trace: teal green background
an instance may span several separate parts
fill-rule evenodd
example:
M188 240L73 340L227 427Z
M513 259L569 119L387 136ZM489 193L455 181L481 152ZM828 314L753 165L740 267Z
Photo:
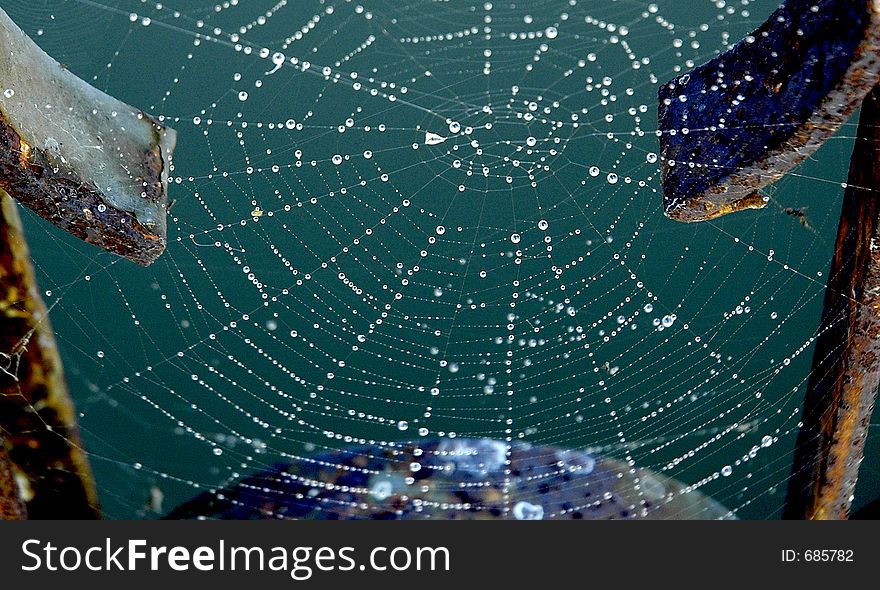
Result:
M166 509L202 491L271 464L357 441L387 441L427 434L511 438L567 447L592 447L695 484L745 518L779 518L819 314L854 133L852 122L792 174L767 190L769 206L705 224L683 226L662 217L658 167L646 157L656 151L656 86L724 50L763 21L778 2L676 2L597 1L508 3L428 2L295 2L276 10L261 0L217 10L209 3L150 4L126 0L49 2L10 0L3 9L48 52L92 85L166 120L178 133L168 251L155 265L144 269L81 243L29 214L24 215L31 249L60 346L106 514L113 518L156 517L144 504L153 486L162 490ZM855 505L878 496L880 445L870 437ZM257 55L262 46L318 65L307 73L287 62L279 71ZM448 119L473 127L484 153L448 129ZM805 207L813 232L782 212L786 207ZM534 186L512 159L541 163ZM671 328L659 332L650 322L672 313L678 317ZM442 145L423 145L426 131L450 137ZM538 140L532 155L517 150L530 136ZM302 129L268 128L292 118ZM234 32L254 53L235 50ZM410 42L443 32L453 39ZM282 47L303 26L310 32ZM352 89L357 80L378 94ZM716 475L727 465L735 466L730 477ZM540 118L566 123L555 130Z

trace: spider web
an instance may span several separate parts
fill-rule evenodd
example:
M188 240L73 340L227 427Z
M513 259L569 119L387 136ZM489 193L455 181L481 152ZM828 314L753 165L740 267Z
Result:
M45 50L97 87L158 116L180 132L172 177L168 252L144 270L80 243L29 217L27 227L107 516L153 516L185 500L281 462L300 463L313 454L367 444L382 449L404 440L480 438L590 450L669 476L713 497L742 518L774 518L780 513L834 238L854 126L850 123L813 158L766 192L767 208L693 226L667 221L661 211L655 98L658 85L729 48L770 15L778 0L671 2L561 0L524 2L348 1L144 2L129 0L12 1L4 8ZM860 491L876 496L878 477L870 440ZM807 227L783 211L805 207Z

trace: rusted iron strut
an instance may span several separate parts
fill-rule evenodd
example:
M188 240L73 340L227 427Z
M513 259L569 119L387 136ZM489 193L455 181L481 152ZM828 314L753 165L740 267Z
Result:
M788 0L758 29L726 53L661 87L659 101L664 211L669 218L681 221L703 221L744 209L764 207L766 200L757 193L811 154L840 128L865 98L845 195L833 262L826 289L822 319L811 370L783 517L803 519L842 519L848 516L880 374L880 239L878 227L880 175L877 156L880 143L880 90L880 0Z
M170 159L176 138L175 132L150 116L90 86L49 57L0 8L0 518L94 518L100 515L95 487L79 437L73 404L66 388L59 353L36 281L13 197L49 221L81 239L146 266L159 258L166 245L166 205Z

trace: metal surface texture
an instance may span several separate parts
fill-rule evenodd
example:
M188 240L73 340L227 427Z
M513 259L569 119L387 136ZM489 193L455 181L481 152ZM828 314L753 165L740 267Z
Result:
M29 251L23 235L16 203L0 189L0 438L11 463L8 467L20 476L20 499L26 503L28 518L96 518L99 514L96 489L78 432L75 410L65 382L60 356L45 306L35 279Z
M743 209L764 207L765 201L755 192L780 178L815 151L848 120L868 92L880 81L880 2L876 0L790 0L775 11L763 25L724 54L662 86L659 92L659 120L664 213L671 219L687 222L708 220Z
M880 380L880 191L880 89L875 89L864 102L851 163L828 285L826 289L822 318L804 404L803 425L799 433L784 515L790 518L843 519L848 515L856 485Z
M0 187L48 221L81 239L146 266L161 256L166 244L166 210L170 160L176 141L176 133L154 118L94 88L67 70L44 52L0 9Z

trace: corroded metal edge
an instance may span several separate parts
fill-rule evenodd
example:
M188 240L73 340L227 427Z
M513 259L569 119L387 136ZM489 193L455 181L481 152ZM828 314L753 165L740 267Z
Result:
M784 516L797 519L846 519L850 508L880 380L880 87L865 99L850 167L848 187L845 193L834 256L825 295L820 333L817 339L787 495Z
M148 114L128 105L92 86L68 70L47 54L0 9L0 70L5 71L0 103L0 187L54 224L84 240L145 265L155 260L164 250L167 233L167 198L170 162L176 141L176 132Z
M724 167L708 162L692 162L683 145L700 142L695 132L688 140L673 145L674 137L669 135L670 129L675 130L672 109L665 101L674 100L686 85L681 83L683 76L661 87L659 94L661 131L661 175L664 194L664 214L671 219L684 222L705 221L745 209L761 208L765 204L756 191L782 178L788 171L811 155L848 120L864 98L880 80L880 0L858 0L851 5L865 4L867 17L862 40L853 53L848 68L806 121L791 128L791 133L777 145L768 145L761 155L752 161L740 161L728 174ZM730 51L692 72L690 76L713 75L735 56L739 59L754 59L754 70L775 68L775 63L760 55L752 56L757 50L744 41ZM762 34L774 35L773 23L787 8L782 6L751 37L760 39ZM708 182L692 183L686 178L701 175L708 177ZM689 194L680 194L682 187L700 185ZM746 94L740 102L747 103L750 97ZM700 96L690 97L699 102ZM842 4L838 1L825 4Z
M95 485L80 440L73 406L65 382L60 358L45 306L36 283L27 245L23 236L15 202L0 188L0 342L4 371L0 371L0 433L15 469L27 482L21 487L29 518L96 518L100 516Z
M166 245L165 226L148 228L138 222L133 214L111 206L94 184L66 166L53 162L43 149L29 145L0 110L0 187L45 219L84 241L120 255L145 266L150 264L162 254ZM153 150L144 154L151 177L143 179L145 197L164 209L166 200L167 164L158 140ZM160 126L156 132L158 137L165 128Z

